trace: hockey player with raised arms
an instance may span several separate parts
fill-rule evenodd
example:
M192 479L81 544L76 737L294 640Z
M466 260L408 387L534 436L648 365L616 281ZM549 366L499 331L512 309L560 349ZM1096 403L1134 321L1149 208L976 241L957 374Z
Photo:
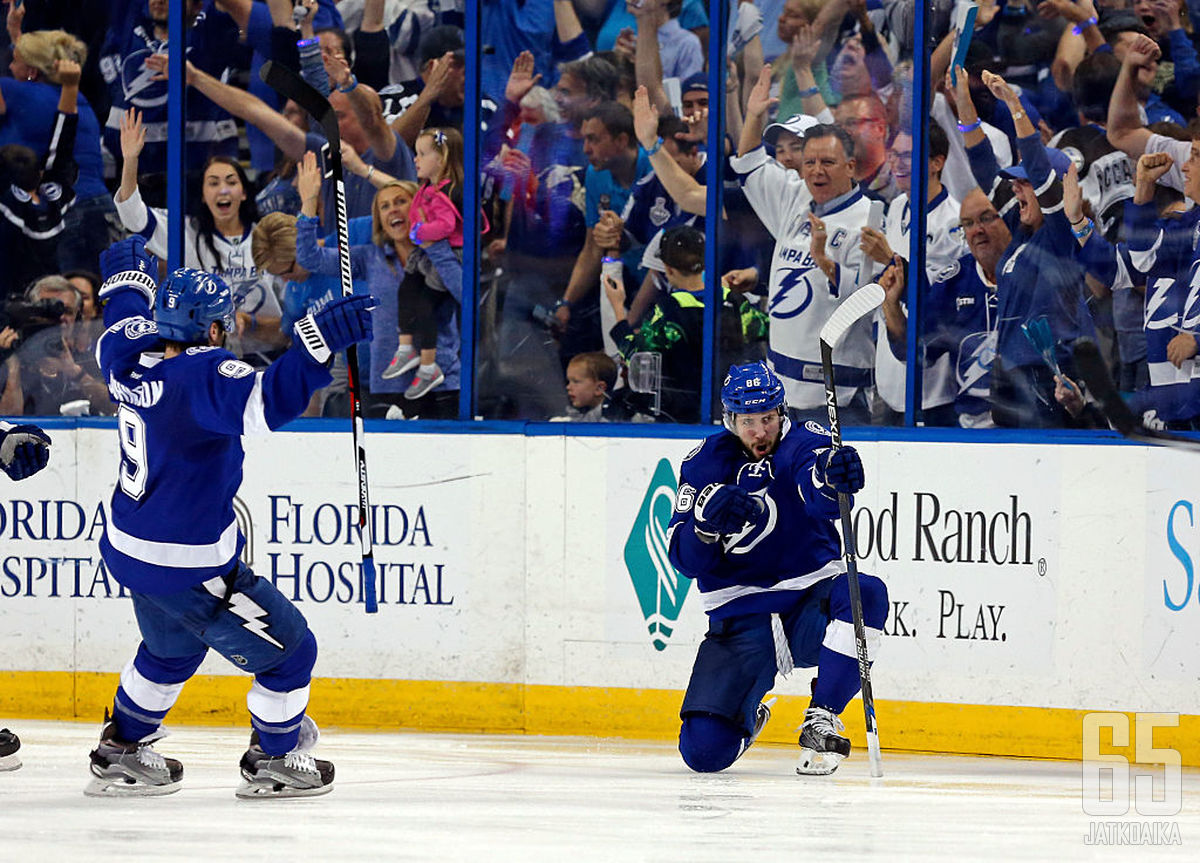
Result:
M780 673L787 674L794 666L819 668L800 735L801 756L797 773L830 774L851 750L838 717L860 686L848 585L835 523L839 515L838 493L854 494L864 486L862 461L853 447L832 448L829 432L814 421L795 426L784 414L784 386L764 362L731 367L721 390L725 430L711 436L684 459L675 509L668 527L669 559L680 573L695 580L710 624L696 659L681 710L680 752L687 766L699 772L719 772L734 762L758 737L771 713L762 700ZM878 577L859 575L869 655L874 658L888 610L887 588Z
M130 594L143 641L120 675L111 716L89 761L94 778L85 791L89 795L161 795L179 790L183 766L152 749L164 733L161 723L210 648L255 677L247 698L253 729L250 746L241 759L243 782L236 795L245 798L305 796L331 791L334 767L308 753L320 733L306 712L317 643L303 616L270 581L257 576L238 559L245 540L234 517L233 500L242 480L242 435L273 431L303 412L313 392L330 383L329 366L336 352L371 337L370 297L340 298L296 323L294 345L266 369L258 372L221 347L235 325L232 289L216 275L184 267L156 286L157 261L145 252L144 239L136 236L113 245L101 257L105 330L97 345L98 360L117 410L121 462L100 549L109 572Z

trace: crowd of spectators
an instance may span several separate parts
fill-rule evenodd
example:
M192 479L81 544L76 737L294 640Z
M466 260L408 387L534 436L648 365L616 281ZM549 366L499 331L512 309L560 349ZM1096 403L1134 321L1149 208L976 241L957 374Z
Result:
M912 412L923 425L1062 427L1096 422L1071 357L1078 339L1096 340L1119 386L1149 424L1200 428L1196 201L1200 199L1200 59L1189 0L934 0L926 23L927 45L915 47L913 0L494 0L481 7L480 57L464 58L464 2L421 0L174 0L187 3L186 263L222 274L238 297L236 347L249 361L266 363L290 342L292 323L339 292L332 184L321 169L325 138L309 116L262 85L257 72L267 59L293 67L330 98L341 129L355 289L379 296L374 342L361 356L369 417L456 417L463 376L474 376L474 414L493 418L708 422L700 413L706 301L719 300L711 341L719 366L766 358L784 381L793 419L820 418L825 408L816 333L846 295L875 280L887 291L882 309L849 332L833 356L840 400L849 423L903 423L910 376L920 374L921 406ZM0 78L0 295L0 398L6 414L111 412L92 358L98 254L113 238L137 231L165 255L167 0L5 0L7 77ZM729 2L721 93L710 92L710 12ZM463 261L463 186L478 188L479 261ZM914 117L913 55L924 48L931 84L929 116ZM314 416L345 413L346 368L307 413ZM910 228L919 208L926 222L924 271L910 272ZM480 164L462 164L463 121L479 115ZM464 105L466 66L479 62L480 104ZM463 297L477 297L476 333L461 331ZM920 124L929 124L925 165L912 164ZM706 272L705 231L717 242L718 272ZM710 211L707 182L715 163L720 211ZM708 131L717 99L726 120L718 141ZM461 368L462 340L475 340L475 368ZM920 319L909 321L906 290L921 292ZM912 207L917 172L924 176L925 200ZM918 367L908 369L912 326Z

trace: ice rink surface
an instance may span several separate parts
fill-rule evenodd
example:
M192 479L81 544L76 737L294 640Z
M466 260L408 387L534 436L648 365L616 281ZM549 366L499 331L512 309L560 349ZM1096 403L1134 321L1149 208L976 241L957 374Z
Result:
M182 791L162 798L86 799L87 753L96 740L99 724L4 720L22 739L22 769L0 774L0 860L63 863L98 860L245 861L601 861L844 861L881 858L892 860L1200 860L1200 771L1184 770L1183 812L1168 820L1176 825L1182 846L1099 847L1085 843L1095 820L1082 812L1080 764L884 752L884 778L870 779L865 752L857 751L830 777L799 777L794 747L756 746L723 775L689 773L670 744L586 738L325 731L317 754L336 762L337 780L331 795L301 800L239 801L233 795L247 732L229 728L178 727L156 748L186 765Z

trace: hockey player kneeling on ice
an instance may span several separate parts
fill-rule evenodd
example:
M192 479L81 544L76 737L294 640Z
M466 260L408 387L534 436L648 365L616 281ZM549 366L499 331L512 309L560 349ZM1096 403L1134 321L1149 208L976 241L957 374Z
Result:
M668 528L670 562L683 574L696 580L710 624L697 656L681 710L680 752L687 766L699 772L721 771L732 764L758 737L770 716L769 704L760 703L780 673L787 674L794 666L819 668L799 740L801 755L797 773L830 774L851 750L838 717L860 687L848 586L835 521L839 515L837 493L856 493L864 484L861 459L850 445L833 451L829 432L813 421L795 427L785 415L784 384L764 362L731 367L721 390L725 430L707 438L682 463L676 506ZM877 577L862 574L860 580L864 619L871 658L877 648L888 606L886 585Z
M306 712L317 643L302 614L272 585L238 560L244 541L231 507L242 478L242 435L273 431L303 412L313 392L331 382L329 366L336 352L371 337L370 296L339 299L296 323L294 345L264 371L256 371L221 347L234 325L234 301L230 288L218 276L192 269L178 269L156 286L157 261L146 253L140 236L114 244L101 257L105 330L97 346L99 362L117 409L121 467L100 549L109 572L130 592L142 642L120 676L111 718L106 714L100 744L91 753L89 795L161 795L179 790L182 764L157 753L152 745L166 733L160 724L211 647L255 679L246 698L253 726L250 746L242 758L239 797L300 796L329 792L334 774L333 765L308 753L320 733Z

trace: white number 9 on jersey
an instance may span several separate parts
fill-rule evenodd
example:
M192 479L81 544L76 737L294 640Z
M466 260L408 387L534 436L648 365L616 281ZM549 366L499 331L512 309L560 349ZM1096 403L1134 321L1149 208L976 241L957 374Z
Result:
M145 427L143 419L129 406L122 404L117 413L118 429L121 453L121 462L119 470L119 486L126 495L138 501L144 493L148 472Z

